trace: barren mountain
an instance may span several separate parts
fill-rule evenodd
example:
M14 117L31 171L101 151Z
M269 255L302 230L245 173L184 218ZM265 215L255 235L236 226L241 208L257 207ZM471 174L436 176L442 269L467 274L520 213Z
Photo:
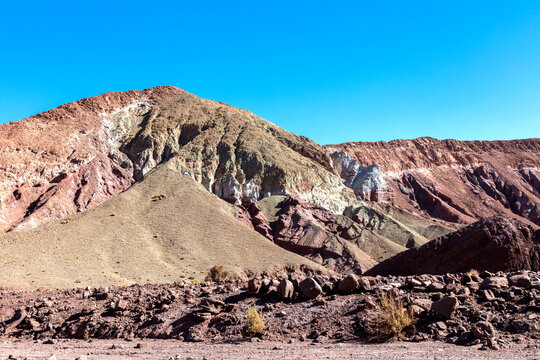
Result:
M67 104L17 122L0 125L0 228L4 259L1 267L14 270L3 278L3 284L68 286L76 280L102 284L151 281L162 282L185 276L202 277L212 265L225 265L238 274L265 271L276 265L318 263L338 272L364 272L380 262L449 234L481 218L498 213L518 218L536 228L540 221L540 140L481 142L440 141L428 138L372 143L350 143L325 147L289 132L245 110L201 98L174 87L165 86L139 91L113 92ZM162 193L177 194L158 201L169 207L157 207L147 198ZM51 269L25 269L28 256ZM512 224L497 220L495 226L508 227ZM91 264L93 271L83 272L84 264ZM304 260L291 251L310 259Z
M0 126L0 224L3 231L31 229L41 224L66 218L71 215L94 207L130 188L133 184L148 182L146 175L153 169L163 164L202 185L207 191L236 206L236 217L271 241L337 271L365 271L375 264L408 248L418 246L436 237L458 229L454 224L419 217L410 212L390 207L385 209L377 204L357 201L353 190L346 186L334 167L335 162L325 148L303 137L292 134L249 112L225 104L203 99L173 87L160 87L141 91L109 93L67 104L21 121ZM279 198L272 210L265 212L259 206L261 200ZM42 242L59 237L40 228ZM227 239L233 235L223 228L216 241ZM76 237L83 233L77 228L60 237ZM284 205L280 203L289 196L295 198ZM279 215L273 210L285 208ZM269 223L268 216L277 218ZM214 216L209 213L207 222ZM46 263L53 259L42 259Z
M324 205L333 210L342 210L354 197L333 172L331 159L323 148L307 139L287 132L247 111L200 98L173 87L160 87L147 90L105 94L64 105L21 121L0 126L0 169L1 193L0 221L3 230L33 227L44 221L61 218L67 215L96 205L126 189L157 165L174 157L177 169L187 173L211 192L231 202L238 202L278 194L293 194Z
M390 204L451 222L472 223L479 219L498 214L517 216L523 221L540 225L540 139L532 139L508 141L473 141L439 140L431 138L419 138L412 140L398 140L386 142L365 143L361 142L327 146L346 185L354 189L356 195L365 200L373 200Z

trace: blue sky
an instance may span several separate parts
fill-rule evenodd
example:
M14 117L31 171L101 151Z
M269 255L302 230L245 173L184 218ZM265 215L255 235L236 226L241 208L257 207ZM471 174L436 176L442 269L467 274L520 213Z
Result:
M147 88L159 85L174 85L201 96L247 109L295 133L307 136L320 143L387 140L424 136L464 139L505 139L540 137L540 1L274 1L157 1L92 1L4 2L0 20L0 122L15 121L64 103L105 92Z

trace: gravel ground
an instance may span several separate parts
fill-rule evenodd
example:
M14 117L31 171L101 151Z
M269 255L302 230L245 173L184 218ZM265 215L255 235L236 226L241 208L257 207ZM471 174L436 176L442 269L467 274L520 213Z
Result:
M236 359L240 360L255 359L278 359L282 360L297 359L385 359L406 360L419 359L424 360L461 359L472 360L476 359L505 360L527 359L529 360L540 359L540 348L523 345L497 351L489 350L478 350L478 347L464 347L438 342L424 342L420 343L400 342L370 345L352 342L329 344L320 344L308 342L288 344L269 342L262 343L246 342L235 344L213 344L187 343L171 340L148 340L143 342L115 340L95 340L90 342L79 340L61 340L54 344L46 344L29 341L10 341L0 343L0 359L50 359L54 355L57 360L66 359L140 359L172 359L193 360Z

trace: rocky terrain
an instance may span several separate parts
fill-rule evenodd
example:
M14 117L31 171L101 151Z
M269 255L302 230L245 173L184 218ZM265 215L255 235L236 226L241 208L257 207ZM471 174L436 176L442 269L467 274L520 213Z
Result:
M348 340L379 341L394 338L416 342L431 340L486 349L503 349L526 344L531 351L538 351L540 344L540 279L538 273L523 271L508 273L462 273L458 274L385 277L358 277L351 275L345 277L311 276L297 271L255 278L247 282L230 281L195 284L188 281L166 285L135 285L128 287L107 287L65 290L3 292L0 301L0 331L6 339L12 338L37 340L44 344L54 344L63 339L126 339L138 343L142 338L176 339L186 342L203 342L207 343L255 341L308 342L331 344ZM385 298L395 300L411 317L398 331L390 326L389 317L392 313L383 303ZM261 310L265 323L264 330L255 335L246 331L246 310L253 306Z
M463 272L476 269L495 271L515 271L523 269L540 270L540 231L515 219L511 219L498 215L478 222L442 237L436 239L416 249L410 249L380 263L367 272L374 274L398 274L402 275L423 274L439 274Z

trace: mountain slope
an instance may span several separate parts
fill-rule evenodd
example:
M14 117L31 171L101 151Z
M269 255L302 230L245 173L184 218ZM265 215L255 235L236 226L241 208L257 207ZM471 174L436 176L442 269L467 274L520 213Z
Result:
M74 287L119 284L171 282L190 277L201 281L213 265L224 265L228 271L245 277L246 273L258 273L278 267L306 265L316 268L315 264L299 256L282 249L235 219L235 207L212 195L188 177L164 164L147 174L145 180L136 184L126 191L95 208L59 221L53 221L34 229L0 234L0 286L19 288L44 287ZM153 196L166 194L161 200L153 201Z
M367 272L370 275L389 275L439 274L467 272L474 269L480 271L487 270L492 272L503 271L532 270L536 271L540 269L540 230L534 230L531 226L524 224L518 220L498 215L477 222L445 236L433 240L419 248L408 250L378 264Z
M337 169L350 187L354 189L356 195L366 200L375 200L451 222L470 223L482 218L498 214L517 217L530 224L540 225L540 139L532 139L508 141L473 141L439 140L428 138L421 138L412 140L396 140L388 142L362 143L349 143L326 146L331 152Z

